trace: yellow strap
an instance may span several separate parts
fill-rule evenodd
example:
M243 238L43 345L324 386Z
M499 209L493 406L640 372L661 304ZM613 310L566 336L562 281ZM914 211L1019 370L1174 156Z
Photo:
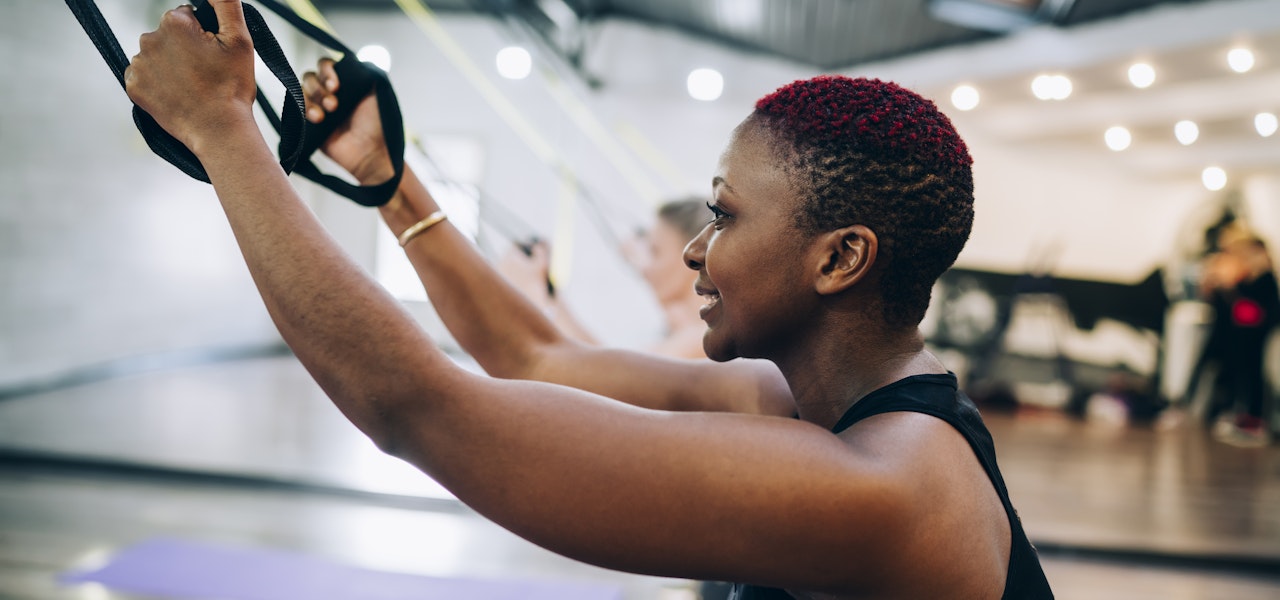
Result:
M620 120L615 123L614 128L621 140L655 172L662 176L666 183L674 189L681 190L686 187L685 180L678 167L671 161L669 157L652 144L640 130L629 122Z
M640 168L629 157L591 110L576 96L551 68L539 69L545 81L547 90L569 117L596 146L604 156L628 183L633 191L652 206L656 207L661 200L661 194Z
M566 285L569 278L578 186L568 163L491 81L439 22L424 0L396 0L397 5L428 37L491 107L542 162L553 168L560 175L561 191L557 205L556 229L553 237L551 275L557 285ZM633 163L586 106L575 97L552 72L542 70L551 94L573 121L597 146L638 195L655 205L659 200L658 190ZM332 27L309 0L288 0L290 7L310 22L332 32Z
M572 251L575 227L576 203L579 193L575 178L565 168L560 172L561 192L557 203L556 222L552 242L548 277L556 288L568 285L572 269Z
M571 251L574 234L574 214L577 189L576 181L566 162L509 100L497 88L442 26L423 0L396 0L397 4L427 36L537 157L560 174L562 192L557 205L557 223L551 245L551 278L556 285L567 285L571 272Z
M569 117L600 150L603 155L626 181L634 192L655 207L660 200L660 192L626 154L588 107L584 105L551 69L538 69L545 81L547 90ZM397 3L460 70L518 134L532 145L542 141L532 142L523 129L532 129L521 115L489 81L484 74L438 22L424 0L396 0ZM535 152L554 168L563 168L565 162L551 155L545 156L537 147Z
M286 2L291 9L300 16L314 25L336 36L334 29L310 0L286 0Z
M490 81L480 68L475 65L467 54L447 32L422 0L395 0L400 7L454 65L485 100L539 158L554 168L559 168L563 163L553 148Z

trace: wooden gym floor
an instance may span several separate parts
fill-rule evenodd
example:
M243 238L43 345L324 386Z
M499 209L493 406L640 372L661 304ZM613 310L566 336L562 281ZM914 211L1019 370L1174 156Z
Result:
M63 585L56 575L144 540L163 537L285 550L374 569L439 576L572 581L615 584L628 600L694 598L691 582L612 573L552 555L479 518L414 469L381 454L334 410L294 359L284 356L144 373L0 400L0 599L136 599L93 584ZM1037 545L1059 599L1280 599L1280 445L1246 450L1220 444L1194 424L1163 431L1081 423L1047 412L987 416L1005 475L1029 535Z

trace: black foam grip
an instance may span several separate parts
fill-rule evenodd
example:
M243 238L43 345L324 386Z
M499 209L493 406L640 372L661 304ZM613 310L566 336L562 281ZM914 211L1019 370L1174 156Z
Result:
M273 11L308 37L324 46L342 53L344 58L334 65L341 84L336 94L340 106L320 124L307 123L307 132L299 163L295 172L332 191L364 206L381 206L392 198L403 176L404 128L399 104L387 74L375 66L359 61L354 52L328 32L307 21L277 0L256 0L259 4ZM393 175L387 182L365 186L353 185L339 177L321 172L309 158L339 126L346 122L361 100L371 92L376 96L386 145L392 161Z
M261 16L252 6L244 5L244 13L255 48L289 91L280 127L282 139L287 139L292 151L282 154L281 167L289 173L298 160L303 139L305 105L300 84ZM123 75L129 64L115 36L93 0L64 0L123 88L125 84ZM159 156L197 180L208 182L209 178L203 166L189 149L166 131L148 114L135 105L133 109L134 122L150 149ZM214 11L207 6L207 0L199 0L196 15L203 28L217 32L217 20Z
M319 123L308 123L303 148L303 156L310 156L321 146L336 129L347 122L356 108L363 99L373 92L378 80L377 76L353 54L347 54L333 66L340 82L340 87L334 94L337 98L337 108L327 114L325 119Z
M374 66L359 62L348 48L327 32L308 22L275 0L257 0L260 4L275 12L308 37L345 55L337 68L343 85L338 93L340 109L309 134L301 86L278 43L255 7L243 4L245 20L256 51L268 67L286 88L285 102L278 117L259 87L256 100L280 136L280 165L286 173L296 172L365 206L383 205L394 195L403 173L404 131L398 102L386 74ZM308 158L341 123L345 122L359 102L371 90L376 94L387 146L391 156L394 173L389 181L369 186L355 186L337 177L321 173ZM129 63L115 36L93 0L64 0L121 85L125 87L123 75ZM134 105L133 116L137 128L152 151L196 180L209 182L208 174L193 153L156 123L149 114ZM205 30L216 33L219 29L216 14L206 0L195 0L195 16Z
M257 92L258 103L280 135L278 154L280 162L286 173L292 172L297 163L309 156L311 151L304 151L307 123L305 116L305 102L300 83L279 44L256 9L249 5L242 5L247 25L255 50L269 69L286 88L286 94L279 119L275 118L272 108L259 88ZM216 13L206 0L196 0L195 14L202 27L207 31L217 33L219 29Z
M216 34L219 32L219 23L215 11L207 6L207 0L198 0L194 6L196 18L204 30Z

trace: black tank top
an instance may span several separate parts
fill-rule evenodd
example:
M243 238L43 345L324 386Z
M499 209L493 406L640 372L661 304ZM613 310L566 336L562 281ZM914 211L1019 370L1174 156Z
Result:
M886 412L915 412L931 415L948 423L960 432L968 441L998 493L1010 522L1012 541L1004 591L1000 600L1050 600L1053 595L1038 559L1036 551L1029 541L1009 497L1007 489L997 465L993 441L975 405L958 387L954 374L927 374L908 377L872 392L854 404L832 430L838 434L861 420ZM794 600L791 595L780 589L740 584L735 584L728 600Z

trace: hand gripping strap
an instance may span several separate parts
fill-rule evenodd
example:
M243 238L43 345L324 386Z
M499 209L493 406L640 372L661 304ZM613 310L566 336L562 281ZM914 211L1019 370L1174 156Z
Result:
M324 30L307 21L276 0L255 0L261 5L274 12L316 42L343 55L342 59L334 65L341 85L335 93L339 107L318 124L307 123L305 139L301 156L303 160L296 167L296 173L364 206L381 206L392 198L403 175L405 142L403 122L399 104L387 74L376 66L358 60L355 52ZM380 184L365 186L354 185L338 177L322 173L309 158L329 137L339 127L348 122L355 109L370 92L376 94L384 138L395 171L389 180Z
M376 67L359 61L354 54L347 54L334 66L342 85L337 92L339 109L330 114L319 124L308 124L304 153L307 157L326 140L336 128L347 122L356 107L370 91L374 91L382 121L383 133L394 171L391 178L380 184L365 186L354 185L338 177L322 173L312 161L299 162L296 169L297 173L364 206L381 206L391 199L399 185L404 170L404 128L397 98L386 74Z
M295 172L365 206L383 205L392 197L403 175L404 129L398 102L386 74L372 65L358 61L351 50L325 31L313 25L275 0L257 0L313 39L345 56L336 66L342 85L337 94L340 108L318 125L309 124L304 117L305 104L300 85L277 42L258 11L248 4L243 5L246 21L256 50L270 70L286 86L287 94L281 115L277 116L259 87L256 98L268 120L280 135L280 164L286 173ZM394 176L383 184L357 187L335 176L322 174L309 157L336 129L347 121L357 105L371 91L376 93L386 143L393 163ZM124 88L123 74L129 63L118 42L93 0L64 0ZM149 114L134 106L134 120L145 141L154 152L193 178L208 182L207 173L191 151L162 129ZM207 31L218 32L216 16L205 0L197 0L195 15Z
M305 104L300 85L277 42L271 34L260 14L250 6L246 5L244 12L254 46L263 60L285 86L288 93L278 128L281 134L282 148L289 148L289 152L281 152L281 168L290 173L301 155L305 122L304 114ZM120 84L124 87L123 74L129 63L109 26L92 0L64 0L105 60ZM156 154L197 180L208 182L209 178L202 165L190 150L160 127L149 114L135 106L133 111L135 123L147 144ZM204 0L200 0L196 14L205 30L217 31L215 16ZM275 114L267 113L275 121ZM260 104L263 98L259 91Z

